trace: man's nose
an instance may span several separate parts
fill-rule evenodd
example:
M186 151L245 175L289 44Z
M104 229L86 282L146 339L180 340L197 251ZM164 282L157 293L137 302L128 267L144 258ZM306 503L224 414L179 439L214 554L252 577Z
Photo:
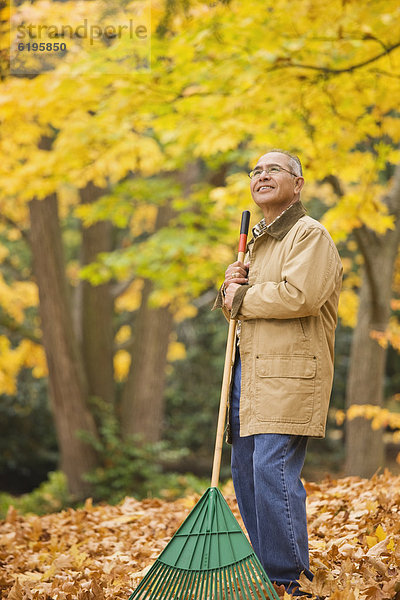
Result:
M270 178L270 173L265 170L262 170L262 171L259 176L259 180L260 179Z

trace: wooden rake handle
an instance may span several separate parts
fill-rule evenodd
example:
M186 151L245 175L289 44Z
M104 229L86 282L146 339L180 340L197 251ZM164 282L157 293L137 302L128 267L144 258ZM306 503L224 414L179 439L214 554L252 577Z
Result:
M215 446L211 482L211 487L217 487L219 480L221 460L226 414L229 392L232 370L235 358L235 345L237 321L234 319L230 319L227 340L221 394ZM249 210L242 213L239 244L237 261L243 262L244 260L249 226L250 214Z

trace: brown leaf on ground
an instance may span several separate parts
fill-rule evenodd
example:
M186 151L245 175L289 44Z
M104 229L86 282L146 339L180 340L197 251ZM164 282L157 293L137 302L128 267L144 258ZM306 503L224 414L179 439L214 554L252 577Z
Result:
M138 500L127 498L117 506L93 506L89 499L82 509L65 511L40 517L30 516L22 517L10 506L6 520L0 523L0 597L9 600L126 600L166 545L199 498L191 497L171 502L155 499ZM313 583L301 577L301 590L331 600L400 600L400 478L386 473L368 480L351 477L339 480L327 479L319 484L306 483L311 567L315 575ZM226 486L225 496L235 515L241 524L236 501L230 486Z

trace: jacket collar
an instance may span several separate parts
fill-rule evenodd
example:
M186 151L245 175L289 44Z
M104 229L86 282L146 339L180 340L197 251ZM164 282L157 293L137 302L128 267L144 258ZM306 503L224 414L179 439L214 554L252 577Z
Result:
M265 221L264 219L253 228L253 238L249 243L253 243L255 238L264 235L265 233L278 240L282 239L299 219L306 214L306 211L300 200L296 202L286 209L268 226L265 225Z

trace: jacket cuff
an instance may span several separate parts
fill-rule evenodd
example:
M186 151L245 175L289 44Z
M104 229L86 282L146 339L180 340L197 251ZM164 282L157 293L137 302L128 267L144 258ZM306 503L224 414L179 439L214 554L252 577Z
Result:
M223 289L223 285L222 285L219 290L217 297L211 310L212 311L219 308L223 310L222 311L227 321L229 322L231 315L230 311L227 309L224 303L224 298L222 290Z
M245 296L247 292L251 286L248 284L244 284L239 287L236 291L233 300L231 313L231 317L232 319L236 319L238 314L240 310L241 305Z
M224 304L224 300L222 291L223 287L223 284L222 284L218 292L218 294L211 310L215 310L219 308L223 308Z

